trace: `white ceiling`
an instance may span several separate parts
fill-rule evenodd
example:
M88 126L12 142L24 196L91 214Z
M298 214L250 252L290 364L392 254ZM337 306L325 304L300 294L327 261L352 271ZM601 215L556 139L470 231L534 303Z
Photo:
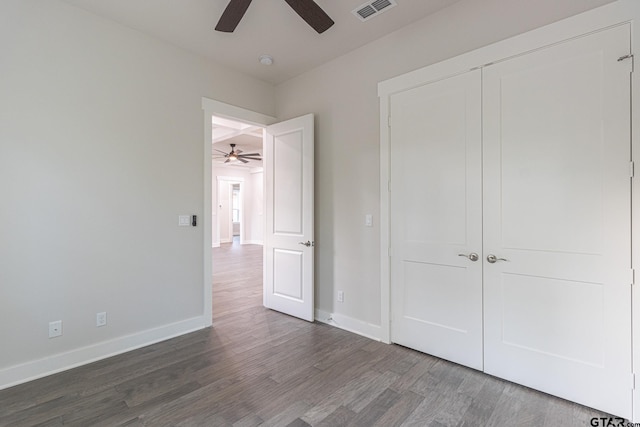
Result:
M448 6L460 0L397 0L398 5L363 23L350 12L365 2L364 0L315 0L336 23L323 34L318 34L293 11L284 0L254 0L234 33L223 33L213 30L229 0L63 0L68 3L216 61L226 66L270 83L277 84L294 77ZM268 54L274 57L274 64L270 66L261 65L258 61L258 56Z

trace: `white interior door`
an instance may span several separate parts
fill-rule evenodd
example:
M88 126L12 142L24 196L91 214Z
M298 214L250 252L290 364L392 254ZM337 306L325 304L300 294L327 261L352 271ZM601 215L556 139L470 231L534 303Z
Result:
M390 99L391 123L391 265L392 341L431 354L477 369L482 369L482 286L481 99L481 72L478 70L395 94Z
M266 222L265 236L264 305L268 308L310 321L314 321L314 220L313 216L314 200L314 116L311 114L276 124L267 127L264 147Z
M631 417L631 317L630 94L631 61L618 61L619 57L629 54L629 27L621 26L484 68L484 228L485 274L484 278L485 372L618 415ZM490 263L485 258L490 255L505 259Z

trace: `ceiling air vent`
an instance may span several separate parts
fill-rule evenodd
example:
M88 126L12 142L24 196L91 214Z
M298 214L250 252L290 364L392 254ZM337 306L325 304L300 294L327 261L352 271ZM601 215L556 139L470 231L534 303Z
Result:
M397 5L396 0L374 0L361 5L352 11L352 13L364 22Z

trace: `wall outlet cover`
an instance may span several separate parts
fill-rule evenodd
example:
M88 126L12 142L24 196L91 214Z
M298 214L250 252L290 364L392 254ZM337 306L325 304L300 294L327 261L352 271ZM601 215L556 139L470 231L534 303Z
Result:
M105 326L107 323L107 313L105 312L101 312L96 314L96 326L98 327Z

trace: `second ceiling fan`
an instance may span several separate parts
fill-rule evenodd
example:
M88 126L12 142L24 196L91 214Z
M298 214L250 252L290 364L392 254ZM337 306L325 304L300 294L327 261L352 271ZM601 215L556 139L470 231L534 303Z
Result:
M315 30L319 33L323 33L335 23L314 0L285 0L293 10ZM224 32L233 32L244 15L252 0L230 0L217 25L214 30Z
M225 158L224 163L228 163L232 162L239 161L243 163L247 163L251 160L261 161L262 159L260 153L240 154L244 152L239 149L235 150L236 144L231 143L231 152L229 153L216 149L214 150L220 152L219 158Z

